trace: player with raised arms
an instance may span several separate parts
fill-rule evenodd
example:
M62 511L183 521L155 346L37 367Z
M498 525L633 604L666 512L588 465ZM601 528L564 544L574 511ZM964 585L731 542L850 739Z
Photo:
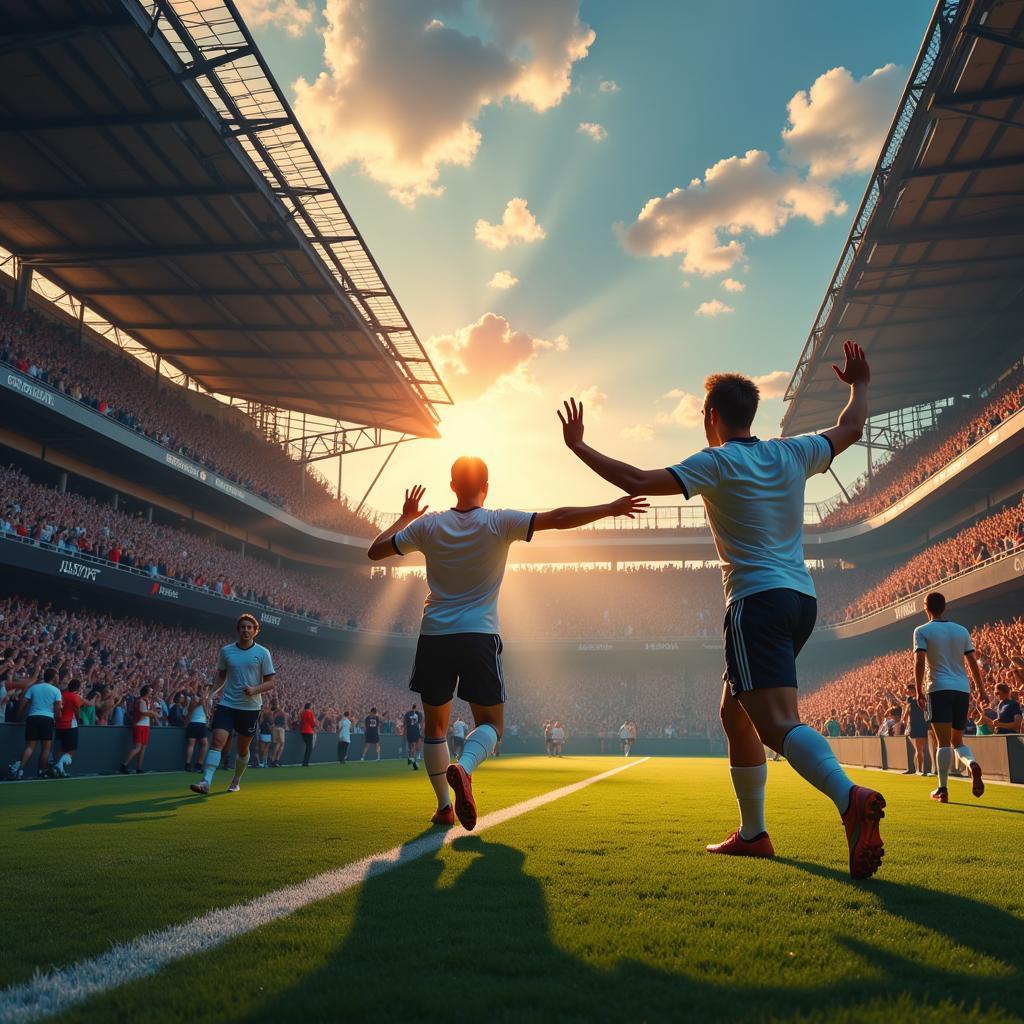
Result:
M232 731L237 734L234 774L227 791L233 793L240 789L240 780L248 765L249 749L256 730L263 703L262 694L273 690L276 682L274 665L269 650L254 641L260 630L259 622L252 614L244 613L236 622L237 641L221 648L217 666L218 690L222 693L212 719L210 747L203 765L204 779L189 786L197 794L208 794L215 773L221 761L221 754L229 741Z
M489 491L488 469L482 459L462 456L452 465L450 486L458 501L452 509L425 515L428 507L420 505L425 489L419 485L406 492L401 518L372 542L367 555L374 561L418 551L425 555L428 590L409 688L422 698L424 713L424 762L438 801L433 823L451 825L456 817L467 830L473 829L478 817L471 779L474 770L494 751L503 731L503 708L506 697L502 667L497 602L510 546L515 541L530 541L535 531L578 527L612 516L635 516L648 508L645 499L624 497L608 504L535 513L483 507ZM459 696L471 705L475 727L466 737L458 764L450 763L447 735L452 700L457 688ZM454 813L448 786L455 792Z
M803 520L806 479L828 470L833 459L861 438L868 411L869 367L861 346L846 342L844 369L832 366L838 378L850 386L850 396L834 427L822 433L761 441L750 433L760 396L755 383L739 374L717 374L706 378L702 417L708 446L673 467L645 471L603 455L584 443L583 406L572 400L559 412L565 445L595 473L630 494L702 496L722 567L727 610L724 625L726 671L720 715L728 742L732 780L740 811L740 827L723 842L706 847L712 853L766 857L775 855L764 821L764 797L767 774L764 746L782 754L802 777L832 799L846 828L851 876L859 879L876 873L884 853L878 825L886 802L879 792L852 784L824 737L799 721L796 658L812 632L816 617L816 595L803 553Z
M933 801L948 803L948 778L953 762L953 750L971 773L973 796L981 797L985 789L981 767L962 740L970 706L970 686L965 663L974 681L979 706L984 708L988 703L973 642L966 628L945 618L946 600L940 592L932 592L925 597L927 623L916 627L913 634L916 697L934 734L937 746L936 757L937 788L930 794Z

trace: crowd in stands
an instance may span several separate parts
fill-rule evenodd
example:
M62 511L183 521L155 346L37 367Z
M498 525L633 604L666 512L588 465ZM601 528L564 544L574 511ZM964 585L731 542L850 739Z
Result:
M92 612L70 611L32 600L14 597L0 600L0 721L16 721L19 713L17 689L6 685L54 667L63 682L80 678L82 695L95 702L94 725L131 725L131 704L143 686L150 685L159 725L182 724L174 709L186 707L188 695L213 681L219 648L231 638L218 634ZM561 672L553 668L551 675L511 678L507 723L509 735L540 736L545 718L558 717L573 735L614 735L626 717L636 722L640 736L717 736L720 685L716 679L654 673L626 682L614 671ZM279 683L266 703L279 705L291 725L297 723L306 702L312 702L321 730L332 731L343 711L349 711L358 725L372 706L378 709L385 733L400 732L402 714L416 698L407 690L407 673L390 675L354 664L300 653L265 640L271 645ZM456 700L455 711L471 722L470 708Z
M874 568L834 571L818 574L821 622L840 622L878 610L992 558L1024 548L1024 498L1021 501L999 512L989 515L945 540L932 545L888 572Z
M986 394L958 402L942 412L932 427L893 454L887 462L875 469L871 478L864 478L854 487L849 500L838 505L822 519L822 527L835 527L867 519L882 512L989 433L1009 417L1024 407L1024 366L1018 366Z
M869 736L878 735L892 706L902 708L907 698L907 686L914 683L914 655L908 643L906 650L885 654L863 662L831 679L800 700L801 719L821 731L832 720L839 722L839 734L845 736ZM969 717L976 726L985 719L992 720L996 683L1006 683L1017 701L1024 701L1024 618L979 626L971 631L990 706L980 708L973 698Z
M290 459L284 450L255 433L222 417L205 416L173 383L162 377L159 394L155 391L154 374L130 355L119 355L91 342L75 340L66 328L32 311L19 312L8 306L0 306L0 359L38 382L67 396L272 503L318 526L362 536L373 536L379 529L368 516L358 515L343 501L338 500L319 476Z
M257 558L232 551L194 533L148 521L143 515L132 515L90 497L37 484L14 466L0 467L0 535L18 536L26 541L48 545L61 552L96 557L122 567L138 569L153 577L195 586L205 591L328 622L355 626L365 620L375 596L374 582L355 572L332 570L330 575L287 568L279 569Z

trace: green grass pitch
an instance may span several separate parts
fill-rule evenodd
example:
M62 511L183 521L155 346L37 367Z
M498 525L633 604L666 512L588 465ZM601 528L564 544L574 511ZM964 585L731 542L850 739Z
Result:
M592 1021L1007 1021L1024 1019L1024 789L993 785L976 801L965 783L952 780L950 805L929 801L930 780L858 771L854 778L886 793L886 858L880 876L863 883L847 878L845 841L834 807L783 764L769 764L768 822L778 856L774 861L710 857L702 848L734 828L737 815L724 760L654 759L384 874L199 956L178 960L154 975L91 998L63 1016L67 1020L206 1021ZM37 970L100 954L117 942L228 906L421 836L432 807L426 776L395 762L246 773L242 793L226 795L227 773L221 771L207 800L189 795L185 774L0 786L0 845L7 874L0 986L26 982ZM508 758L486 763L475 780L482 815L594 775L622 762L612 758Z

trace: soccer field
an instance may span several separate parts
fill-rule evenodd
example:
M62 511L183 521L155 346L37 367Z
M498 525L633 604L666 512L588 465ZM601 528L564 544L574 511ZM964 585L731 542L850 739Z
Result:
M778 855L774 862L709 856L702 848L734 828L736 815L726 764L721 760L651 759L563 794L554 793L624 765L614 758L511 758L489 762L476 776L483 831L431 842L429 788L423 775L393 762L247 773L241 793L226 795L227 773L219 773L211 798L192 797L184 774L9 785L0 788L4 827L0 843L8 874L0 1020L41 1019L33 981L39 971L89 960L76 976L61 975L53 988L69 1001L60 1019L103 1021L325 1020L624 1021L644 1020L869 1021L1009 1021L1024 1015L1024 895L1021 884L1024 790L993 784L978 802L965 784L951 779L951 802L943 807L928 800L929 781L860 771L854 776L887 795L886 858L880 876L863 883L848 879L844 836L834 808L783 764L769 764L769 825ZM263 917L239 909L110 953L112 947L332 871L327 889L292 888L258 904ZM209 949L189 956L190 940L216 932ZM72 999L82 978L96 989L80 1002ZM509 808L505 821L485 818Z

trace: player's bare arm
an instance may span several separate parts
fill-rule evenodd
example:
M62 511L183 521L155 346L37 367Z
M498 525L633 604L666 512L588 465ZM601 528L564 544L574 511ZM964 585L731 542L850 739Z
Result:
M557 414L562 425L563 439L567 447L586 465L605 480L629 494L660 495L678 495L680 490L678 482L667 469L643 470L600 453L584 442L584 403L571 399L563 403L564 413L558 409Z
M835 363L832 367L839 380L850 386L850 398L839 416L836 426L823 432L831 442L835 455L842 453L861 438L868 415L868 387L870 380L870 370L863 348L848 340L844 345L845 364L841 370Z
M545 512L538 513L534 522L534 531L571 529L589 524L610 517L626 517L632 519L639 515L645 514L650 505L645 498L626 496L612 502L599 505L583 507L561 507Z
M378 535L371 544L367 552L369 559L376 561L390 557L396 554L391 541L395 535L426 512L430 506L419 504L426 490L423 486L417 485L405 491L405 499L401 516L392 526Z
M983 706L988 705L987 696L984 689L983 678L980 666L974 651L966 652L964 657L971 677L974 683L979 703Z
M916 698L920 707L924 710L926 706L926 702L923 692L923 684L926 662L926 653L923 651L915 651L915 678Z
M247 686L243 688L243 692L249 697L269 692L274 689L276 682L276 674L270 674L263 677L263 682L258 686Z

